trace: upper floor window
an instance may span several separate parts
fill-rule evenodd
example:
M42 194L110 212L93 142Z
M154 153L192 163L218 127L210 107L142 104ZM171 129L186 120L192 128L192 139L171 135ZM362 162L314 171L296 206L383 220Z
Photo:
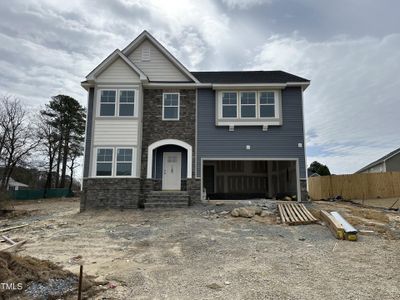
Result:
M225 118L236 118L237 116L237 93L235 92L223 92L222 95L222 117Z
M113 116L115 115L116 101L116 91L114 90L101 90L100 103L100 116Z
M242 92L240 93L241 97L241 117L244 118L255 118L256 116L256 92Z
M134 116L135 93L134 90L120 90L119 107L119 116Z
M132 117L137 115L136 108L135 109L136 104L137 94L136 90L132 89L122 89L118 90L114 89L107 90L103 88L100 92L100 106L98 114L100 116L115 116Z
M275 117L275 93L272 91L268 91L266 92L260 92L259 94L260 114L260 118L271 118Z
M180 97L179 93L163 93L163 109L162 113L163 117L162 119L165 120L179 120L179 115Z

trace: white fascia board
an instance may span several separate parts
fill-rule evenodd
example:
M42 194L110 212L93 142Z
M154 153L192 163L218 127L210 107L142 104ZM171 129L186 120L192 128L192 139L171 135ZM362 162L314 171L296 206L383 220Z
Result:
M150 42L168 58L176 67L192 80L196 83L200 83L196 77L194 77L192 73L181 63L159 42L152 35L146 31L144 31L126 47L122 50L122 53L128 55L137 47L140 45L143 40L147 38Z
M112 53L104 60L93 70L86 76L87 81L95 80L96 76L102 72L112 63L118 58L120 58L139 75L141 81L147 82L148 80L147 76L128 58L118 49L117 49Z

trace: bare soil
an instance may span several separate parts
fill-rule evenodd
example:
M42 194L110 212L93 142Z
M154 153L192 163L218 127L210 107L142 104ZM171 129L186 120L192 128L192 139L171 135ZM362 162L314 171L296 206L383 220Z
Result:
M268 217L232 218L227 212L242 203L198 205L183 209L167 210L107 210L79 213L79 199L18 202L15 209L29 213L0 221L0 226L13 226L26 223L31 225L7 233L12 238L29 240L18 254L51 261L76 275L79 269L74 258L82 256L85 274L95 276L97 281L107 283L93 299L350 299L400 299L400 234L400 213L364 208L347 203L316 202L308 205L316 217L321 209L340 211L356 228L369 231L361 234L357 242L342 241L336 240L326 226L319 224L296 226L289 226L278 224L272 208Z

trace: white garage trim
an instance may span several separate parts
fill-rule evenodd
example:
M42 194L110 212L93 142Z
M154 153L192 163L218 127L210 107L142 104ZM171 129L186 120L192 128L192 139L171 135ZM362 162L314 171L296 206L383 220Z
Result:
M153 150L161 146L168 145L176 145L186 149L187 151L187 178L192 178L192 146L189 144L185 142L179 140L173 139L166 139L155 142L148 146L148 150L147 171L147 179L151 179L152 177L153 161Z

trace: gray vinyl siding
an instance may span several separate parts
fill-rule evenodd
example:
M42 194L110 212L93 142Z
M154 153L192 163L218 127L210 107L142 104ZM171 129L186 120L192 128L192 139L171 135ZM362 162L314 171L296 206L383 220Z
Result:
M87 115L86 128L85 145L84 160L83 177L85 178L89 177L89 172L91 155L92 135L93 116L94 102L94 88L90 88L89 91L88 100Z
M400 172L400 152L399 154L395 155L390 158L386 160L386 172Z
M306 178L302 106L302 91L300 87L291 87L282 90L282 108L283 126L270 126L267 131L263 131L261 126L242 127L236 126L233 132L230 133L227 126L217 127L215 123L215 92L211 89L198 89L197 114L197 176L200 176L201 158L249 158L253 157L262 158L297 158L299 162L301 178ZM252 150L246 150L246 145L250 145ZM299 148L297 143L302 143L303 147Z

